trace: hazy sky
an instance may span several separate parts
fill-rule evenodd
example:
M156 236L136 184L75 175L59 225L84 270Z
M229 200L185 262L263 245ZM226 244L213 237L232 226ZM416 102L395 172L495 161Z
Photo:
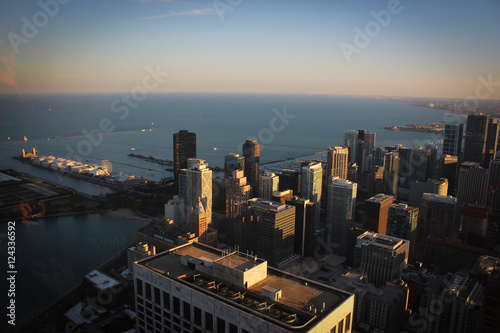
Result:
M129 92L138 86L147 86L153 92L250 92L463 97L470 96L500 98L500 0L463 1L459 0L367 1L229 0L204 1L186 0L6 0L0 2L0 92L28 93L33 92ZM148 66L164 73L158 85L148 72ZM480 77L498 82L481 88Z

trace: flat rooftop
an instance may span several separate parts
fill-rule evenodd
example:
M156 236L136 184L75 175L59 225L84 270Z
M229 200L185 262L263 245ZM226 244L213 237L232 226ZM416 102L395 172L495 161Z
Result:
M302 326L322 316L323 312L328 313L349 298L352 294L269 267L261 280L246 288L233 285L221 277L212 276L210 272L197 270L194 265L186 265L184 256L188 256L205 262L204 267L210 267L210 261L241 272L245 272L264 263L261 259L238 252L229 253L194 242L181 246L154 256L141 260L137 264L167 277L188 285L192 288L228 303L246 312L256 311L259 315L280 325L291 326ZM275 316L277 309L283 313L294 313L297 319L292 325L283 318L277 322ZM277 300L264 296L263 289L266 291L274 289L281 290L281 298Z
M359 236L357 238L357 244L359 245L363 244L364 245L374 246L382 248L389 250L395 250L401 245L410 241L398 238L380 234L367 231Z
M366 200L367 202L371 202L380 203L385 201L391 198L393 198L393 196L384 194L382 193L380 193Z

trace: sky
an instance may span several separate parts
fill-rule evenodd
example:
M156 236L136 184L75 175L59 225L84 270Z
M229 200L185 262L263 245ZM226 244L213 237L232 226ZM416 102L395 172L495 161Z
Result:
M153 92L227 92L407 96L468 98L500 98L500 1L496 0L431 0L350 1L342 0L211 0L207 1L185 0L0 0L0 93L71 93L148 91Z

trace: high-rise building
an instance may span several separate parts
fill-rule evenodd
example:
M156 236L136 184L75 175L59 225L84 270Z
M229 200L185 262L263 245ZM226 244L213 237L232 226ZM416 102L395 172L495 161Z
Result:
M448 179L448 195L454 195L458 179L457 174L458 170L458 166L459 156L454 156L444 154L440 158L439 177Z
M490 162L489 171L489 179L490 177L489 187L490 191L489 192L487 206L495 211L500 211L500 159L497 159Z
M400 179L401 177L400 187L407 188L409 188L410 184L411 159L412 148L402 147L400 147L399 150L400 163L399 174Z
M272 200L272 194L273 192L278 191L279 187L279 176L278 176L271 172L266 171L264 174L259 176L259 197L266 200Z
M187 169L187 160L190 158L196 158L196 134L186 130L182 130L177 133L173 133L173 140L174 162L174 179L176 184L178 184L180 169Z
M238 252L226 252L198 243L189 243L134 263L134 298L136 302L136 318L137 332L239 332L243 333L258 332L273 332L277 333L294 332L352 332L354 301L354 294L306 279L268 266L268 262L254 256Z
M326 224L327 234L329 238L329 243L333 243L337 246L337 253L345 257L347 253L348 234L354 220L357 191L357 184L344 179L336 178L332 178L328 183L327 190L328 188L326 219Z
M348 180L353 182L357 182L358 176L358 165L354 162L350 162L348 166Z
M314 254L315 208L315 204L308 199L302 198L295 196L285 201L286 204L296 207L295 220L294 252L302 257L312 257Z
M424 193L432 193L441 195L446 196L448 195L448 180L443 178L444 179L432 179L425 182L420 182L412 181L410 186L409 195L409 199L408 201L412 206L416 207L420 206L421 199Z
M443 144L443 154L460 157L461 156L463 137L464 123L445 123L445 128Z
M387 227L387 235L408 240L410 241L410 255L413 255L415 245L417 230L419 208L409 206L406 204L401 203L397 204L392 204L389 208Z
M225 211L226 205L226 187L230 179L224 178L219 177L221 176L216 176L212 181L212 205L213 211L217 210L218 211Z
M272 201L278 202L284 204L285 204L287 199L289 199L293 197L293 191L289 189L290 190L280 191L274 191L272 194Z
M349 152L349 162L351 163L355 163L356 161L356 149L359 138L358 137L358 130L345 130L344 133L344 143L343 145L348 148Z
M428 318L431 314L434 320L423 320L426 324L427 328L426 332L435 333L458 333L479 332L481 317L482 304L484 297L484 288L479 281L472 279L466 274L460 272L455 274L447 273L449 274L438 277L424 293L422 299L420 311L420 318ZM436 311L436 304L439 304L439 311Z
M198 206L198 200L200 200L206 214L206 221L208 226L210 226L212 219L212 170L210 170L204 160L198 159L188 159L188 162L186 172L186 191L187 189L185 205L187 210L186 219L188 221L193 221L191 216L193 212Z
M187 229L187 225L185 219L185 212L186 212L184 199L183 199L178 196L174 196L174 198L168 201L165 205L165 220L173 220L173 225L179 228Z
M252 252L269 261L272 266L279 266L281 261L287 259L293 254L294 246L295 222L295 207L290 205L282 204L257 198L254 198L237 204L241 207L242 214L237 223L234 227L241 230L236 230L235 245L239 247L241 251L247 251Z
M397 197L398 190L399 184L399 174L400 162L399 153L396 151L392 151L385 154L384 171L384 180L383 193L394 196L396 199Z
M236 153L231 153L225 156L224 172L225 171L226 178L228 178L232 176L234 170L245 170L245 157L240 155Z
M302 166L301 175L301 196L310 200L315 203L316 211L316 226L319 226L320 212L320 203L322 192L322 187L323 171L322 166L320 162L310 162L306 165Z
M377 166L384 167L385 165L385 155L389 152L383 147L376 147L373 151L373 166Z
M488 124L488 132L486 145L485 152L485 156L483 166L487 168L490 164L490 162L496 159L496 155L498 147L499 135L499 124L497 118L490 118Z
M196 206L193 207L191 214L191 230L199 240L202 243L207 244L207 235L206 235L208 228L207 219L207 215L202 203L201 202L200 198L198 198L198 202Z
M496 155L497 142L498 138L498 123L496 119L486 115L469 115L467 121L463 161L475 162L479 162L482 167L488 167L490 161L495 159Z
M282 191L290 189L296 195L300 194L301 190L301 175L300 171L293 170L289 169L283 169L280 174L279 177L279 190Z
M253 196L258 196L259 192L258 186L259 184L259 177L260 153L260 144L255 140L247 140L243 145L243 155L245 159L245 175L249 184L251 185L253 192Z
M425 193L422 197L419 209L419 219L417 227L418 240L422 240L429 235L440 238L450 237L457 238L458 236L458 227L456 221L457 199L451 196L446 196L435 194Z
M437 149L435 146L429 146L424 147L413 147L411 151L410 170L410 182L413 181L425 182L435 176Z
M369 174L367 187L368 189L368 194L369 196L373 196L379 193L383 193L384 191L384 180L385 168L382 166L375 165L371 170Z
M231 219L235 218L241 214L240 206L237 206L236 204L250 199L251 195L251 190L246 178L243 170L234 170L232 174L226 187L226 217ZM240 208L240 211L236 210Z
M371 155L374 148L375 148L376 144L376 132L369 131L363 130L365 129L360 129L358 132L358 136L359 140L363 140L366 144L367 155Z
M487 206L487 201L489 181L489 170L485 168L480 167L480 163L476 162L465 162L460 165L457 198L459 205L470 204L483 206Z
M385 284L399 278L408 264L409 248L409 241L402 239L370 232L368 231L357 237L357 241L354 250L354 266L362 268L366 272L371 283L378 287L384 286Z
M394 203L394 197L390 195L379 193L365 201L365 206L363 220L363 227L367 230L375 232L386 236L388 214L390 205Z
M488 228L489 209L485 207L466 204L460 208L460 233L459 237L464 244L479 247L485 247Z
M342 179L347 179L347 170L349 162L348 160L349 156L349 152L348 148L340 146L333 146L328 148L327 156L327 160L326 175L327 178L331 176L338 177Z

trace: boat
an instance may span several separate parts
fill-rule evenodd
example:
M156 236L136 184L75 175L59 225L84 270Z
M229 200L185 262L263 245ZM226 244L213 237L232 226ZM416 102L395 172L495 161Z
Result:
M23 139L24 141L28 141L27 137L25 135Z
M129 150L134 151L135 151L135 148L132 148Z

